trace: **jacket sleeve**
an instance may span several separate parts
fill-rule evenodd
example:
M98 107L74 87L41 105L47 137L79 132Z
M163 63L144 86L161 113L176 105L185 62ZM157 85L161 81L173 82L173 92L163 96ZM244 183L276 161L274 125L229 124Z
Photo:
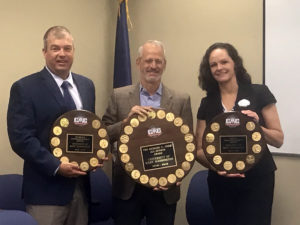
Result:
M55 171L58 167L60 163L59 160L54 157L46 147L42 146L38 137L37 125L33 103L30 97L26 92L26 91L19 82L15 82L11 88L8 108L7 115L7 127L9 139L13 150L27 163L29 163L34 166L37 170L50 176L53 176Z

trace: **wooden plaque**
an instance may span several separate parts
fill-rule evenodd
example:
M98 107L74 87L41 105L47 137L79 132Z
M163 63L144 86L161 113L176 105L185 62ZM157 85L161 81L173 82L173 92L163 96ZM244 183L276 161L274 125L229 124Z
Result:
M188 173L191 169L194 163L196 151L194 136L190 127L183 122L182 118L176 116L171 112L166 112L161 109L156 109L148 113L148 116L133 115L128 122L124 123L122 127L120 138L118 142L118 155L122 165L129 176L137 182L151 188L159 186L167 187L173 185L177 182L181 181Z
M243 173L252 168L260 159L266 145L263 133L260 125L253 120L254 119L239 112L229 112L227 113L223 113L215 117L207 126L204 133L202 142L203 150L207 159L213 167L220 171L225 171L228 173Z
M103 158L107 156L109 147L109 139L106 128L98 116L91 112L84 110L73 110L61 115L54 123L50 135L50 145L53 155L58 158L63 162L70 162L79 166L82 171L89 171L96 167Z

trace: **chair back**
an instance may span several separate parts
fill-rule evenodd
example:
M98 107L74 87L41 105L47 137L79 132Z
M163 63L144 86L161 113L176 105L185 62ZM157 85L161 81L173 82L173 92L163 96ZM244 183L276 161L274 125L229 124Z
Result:
M204 170L198 172L194 174L190 182L187 194L186 201L186 214L189 225L213 225L215 222L215 218L213 210L210 202L208 188L207 179L208 171Z
M112 187L109 179L102 169L99 168L95 171L90 172L91 195L92 202L90 202L89 209L89 223L90 225L95 224L99 224L97 223L101 221L105 221L112 217Z
M0 209L15 210L20 210L25 211L25 204L22 198L22 188L23 176L18 174L6 174L4 175L0 175Z
M38 224L34 218L32 216L25 212L17 210L0 210L0 224L7 225L38 225Z

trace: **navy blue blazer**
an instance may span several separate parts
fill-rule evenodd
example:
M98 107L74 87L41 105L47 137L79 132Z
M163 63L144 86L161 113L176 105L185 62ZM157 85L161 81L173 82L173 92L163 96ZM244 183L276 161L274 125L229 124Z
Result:
M69 203L72 198L75 186L76 178L68 178L54 174L60 163L61 162L50 153L49 136L52 124L61 114L65 113L63 102L63 97L55 81L45 67L43 70L34 74L25 77L17 81L12 85L10 95L7 116L7 126L9 138L12 148L18 155L24 159L23 176L24 174L23 187L23 196L26 204L53 205L64 205ZM95 90L93 82L89 79L83 76L72 73L74 82L76 83L83 105L83 109L95 112Z

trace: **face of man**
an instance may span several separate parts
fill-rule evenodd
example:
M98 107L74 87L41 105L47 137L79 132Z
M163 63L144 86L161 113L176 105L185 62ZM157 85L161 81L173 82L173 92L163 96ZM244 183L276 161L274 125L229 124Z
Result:
M65 34L62 38L58 38L54 36L54 35L50 33L47 39L47 48L42 50L44 51L43 52L47 67L51 70L50 71L56 75L60 76L62 79L66 79L68 77L73 61L74 53L73 40L70 34L69 34L65 32Z
M142 55L136 61L136 63L140 71L140 80L142 84L152 84L156 85L160 83L161 81L161 77L166 65L166 61L164 57L164 53L162 48L159 46L152 43L145 43L143 47Z

